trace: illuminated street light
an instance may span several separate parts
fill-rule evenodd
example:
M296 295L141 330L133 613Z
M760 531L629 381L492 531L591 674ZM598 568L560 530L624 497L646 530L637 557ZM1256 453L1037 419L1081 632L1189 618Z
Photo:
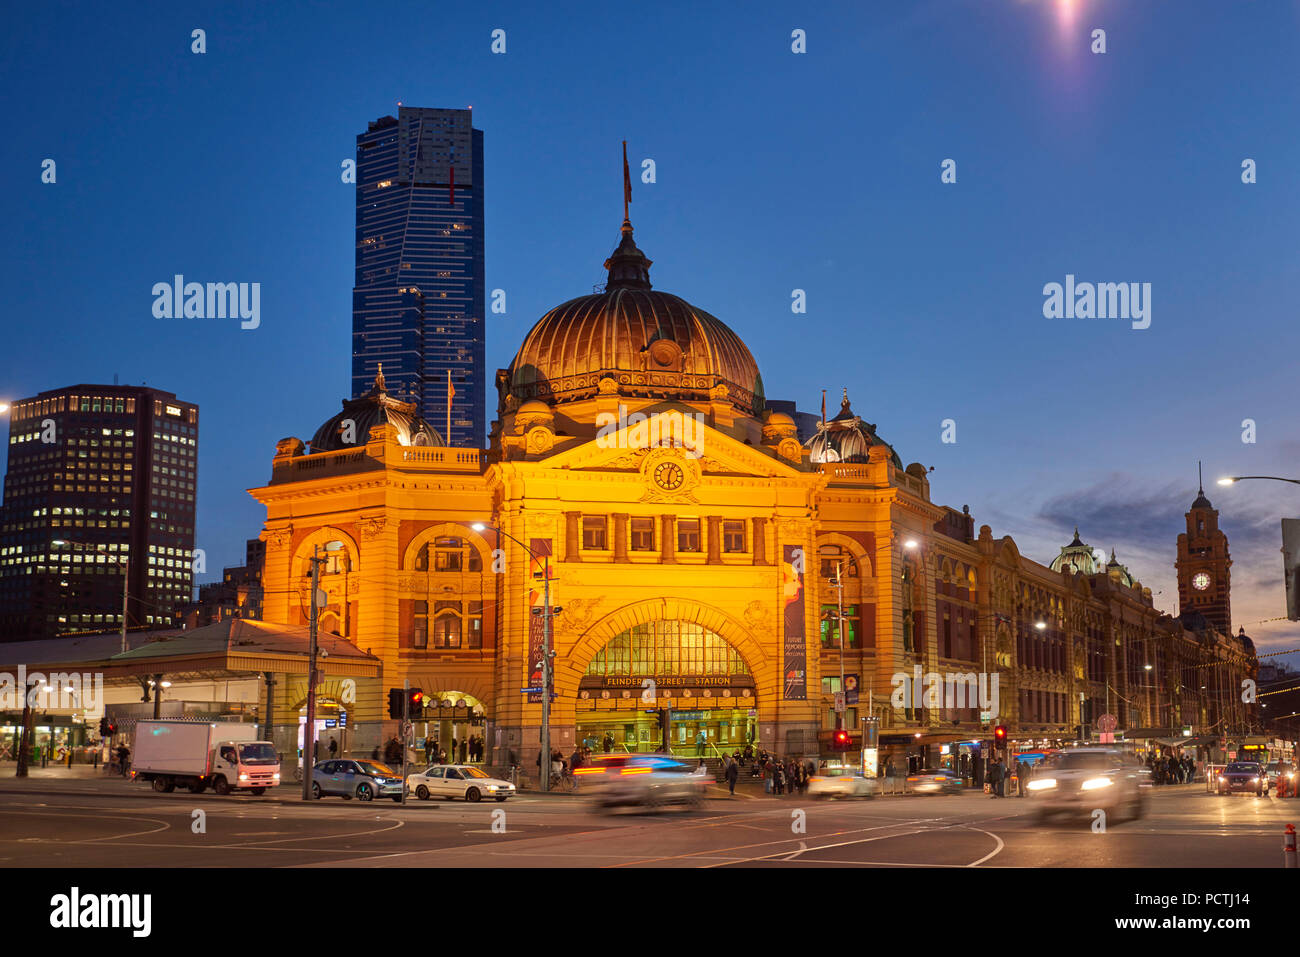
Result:
M1246 480L1269 480L1280 481L1295 484L1300 484L1300 479L1271 476L1231 476L1218 479L1217 483L1221 486L1229 486L1239 481Z

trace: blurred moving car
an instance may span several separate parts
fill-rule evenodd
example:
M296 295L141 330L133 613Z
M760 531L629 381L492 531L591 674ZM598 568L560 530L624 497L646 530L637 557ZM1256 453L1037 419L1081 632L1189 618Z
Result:
M592 804L598 811L621 807L640 807L658 809L672 805L698 807L702 804L709 777L696 772L696 767L661 755L653 754L621 755L620 760L596 763L591 769L581 767L577 776L582 788L593 784Z
M908 790L915 793L926 793L941 794L960 793L965 789L962 780L950 770L942 769L925 769L910 775L906 778Z
M1037 802L1036 816L1040 822L1058 812L1084 814L1099 809L1104 810L1109 818L1139 819L1146 811L1145 787L1149 785L1150 772L1129 754L1118 749L1103 747L1085 747L1064 750L1048 757L1035 768L1034 776L1026 783L1027 796Z
M419 773L408 775L407 780L408 791L421 800L437 797L448 799L461 798L469 802L478 802L484 797L491 797L501 803L516 793L516 786L507 781L493 778L477 767L466 765L434 765Z
M401 774L373 760L359 760L341 759L318 762L313 769L311 790L313 798L318 799L326 795L337 795L349 800L354 797L361 801L370 801L377 797L388 797L397 802L402 801L403 785Z
M871 795L871 785L860 771L849 769L823 771L809 777L808 782L807 794L814 797L825 798L856 797L865 797Z
M1240 791L1253 792L1258 796L1263 796L1266 788L1267 774L1262 765L1254 762L1232 762L1219 772L1216 787L1216 793L1222 795Z

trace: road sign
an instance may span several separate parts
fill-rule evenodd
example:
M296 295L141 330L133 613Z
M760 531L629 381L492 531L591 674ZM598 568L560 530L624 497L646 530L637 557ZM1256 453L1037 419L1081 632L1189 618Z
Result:
M1117 728L1118 722L1115 715L1107 713L1098 717L1096 721L1096 726L1099 731L1105 733L1114 732Z
M845 694L842 692L834 692L834 710L837 712L845 712Z
M535 693L539 694L543 691L542 687L538 686L539 687L529 687L520 689L520 693Z

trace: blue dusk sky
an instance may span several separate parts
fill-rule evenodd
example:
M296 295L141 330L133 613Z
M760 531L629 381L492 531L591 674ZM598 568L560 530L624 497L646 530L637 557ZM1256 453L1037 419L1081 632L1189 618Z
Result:
M719 316L750 345L769 393L815 413L824 388L833 415L842 389L906 461L932 466L932 493L1047 563L1078 525L1085 540L1119 556L1172 614L1178 610L1172 563L1200 461L1232 547L1234 617L1267 651L1300 646L1300 629L1284 616L1279 518L1300 513L1300 487L1259 481L1219 489L1222 474L1300 474L1295 357L1299 354L1300 88L1300 4L1074 0L920 0L900 3L470 3L451 14L436 4L30 4L9 9L3 34L3 311L0 396L10 399L81 382L149 383L201 406L198 539L212 580L260 530L265 512L244 491L267 481L277 439L311 434L349 391L355 195L339 174L366 123L405 105L472 108L485 140L486 288L507 291L507 314L487 316L488 382L547 308L590 290L617 241L621 212L620 140L627 139L634 172L633 222L656 284ZM151 286L178 273L195 280L261 282L261 327L243 332L237 321L154 319ZM1044 318L1044 285L1076 281L1150 283L1149 329L1121 319ZM654 159L658 181L645 186L636 174L644 158ZM206 30L207 53L191 54L192 29ZM791 313L792 289L806 290L807 314ZM57 183L41 183L43 159L57 161ZM495 28L506 30L506 54L490 52ZM940 182L943 160L956 161L956 184ZM1242 183L1242 161L1255 160L1257 183ZM806 53L791 52L793 30L806 31ZM941 441L943 420L956 420L956 443ZM1243 419L1254 420L1257 442L1242 443ZM1091 53L1095 28L1105 29L1105 53Z

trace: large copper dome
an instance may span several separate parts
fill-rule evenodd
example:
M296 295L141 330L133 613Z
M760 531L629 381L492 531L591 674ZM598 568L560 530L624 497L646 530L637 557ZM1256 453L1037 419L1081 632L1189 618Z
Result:
M604 292L573 299L551 310L539 320L525 338L502 383L503 400L507 392L518 403L537 398L552 403L578 400L596 395L601 379L613 379L621 394L702 401L719 397L718 387L725 387L727 397L737 408L752 416L762 413L763 389L756 362L742 340L722 321L678 297L651 289L648 274L651 263L632 242L632 226L624 221L622 243L606 263L610 278Z

